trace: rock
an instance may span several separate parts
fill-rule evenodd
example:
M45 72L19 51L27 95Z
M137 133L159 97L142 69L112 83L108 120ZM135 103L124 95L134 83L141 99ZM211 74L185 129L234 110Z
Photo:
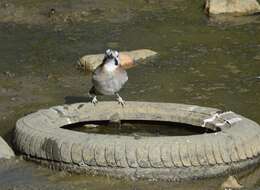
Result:
M86 124L82 126L85 128L96 128L100 125L92 124Z
M9 71L4 71L3 74L8 77L11 78L15 77L15 73L13 73Z
M228 13L232 14L241 15L245 15L252 14L260 12L260 6L257 0L206 0L206 2L205 9L208 14L214 14L212 15L219 14Z
M4 138L0 137L0 159L9 159L15 156L14 152L13 151L9 146L3 139Z
M144 60L146 60L148 58L154 57L158 53L148 49L139 49L141 50L136 50L124 52L120 52L119 55L120 59L122 63L126 69L130 68L140 63L140 64L145 63ZM80 59L77 64L78 68L79 68L87 72L92 71L99 65L101 64L104 56L103 52L102 54L98 54L86 55L81 58Z
M225 190L236 189L241 189L243 186L239 184L234 176L229 176L225 182L221 185L221 188Z
M260 55L258 55L253 58L256 60L260 60Z

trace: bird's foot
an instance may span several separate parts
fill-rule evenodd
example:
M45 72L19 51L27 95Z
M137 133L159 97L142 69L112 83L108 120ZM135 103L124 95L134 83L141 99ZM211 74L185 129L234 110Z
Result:
M96 97L96 96L94 96L91 102L94 106L98 103L98 101Z
M124 100L118 95L120 94L117 94L117 100L119 105L120 103L123 108L126 104Z

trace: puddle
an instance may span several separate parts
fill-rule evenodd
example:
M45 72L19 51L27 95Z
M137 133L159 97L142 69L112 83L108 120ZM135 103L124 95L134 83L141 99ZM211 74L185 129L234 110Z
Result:
M81 132L88 133L105 134L109 134L125 136L133 136L137 138L140 137L149 137L172 136L184 136L197 135L207 133L213 133L214 131L204 128L187 124L178 123L170 122L157 121L127 120L123 120L118 122L102 121L93 121L77 123L64 126L62 128Z

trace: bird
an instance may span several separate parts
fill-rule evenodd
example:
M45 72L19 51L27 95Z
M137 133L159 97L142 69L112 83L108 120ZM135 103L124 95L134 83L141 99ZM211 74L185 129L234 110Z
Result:
M122 107L124 107L126 103L125 102L119 94L120 89L122 88L127 81L128 80L128 76L126 71L122 66L120 63L119 54L119 52L115 50L107 49L105 52L103 60L101 64L93 71L92 76L92 87L89 91L89 95L92 99L91 101L95 106L98 102L97 97L99 95L108 95L110 96L115 95L117 98L118 103L122 105Z

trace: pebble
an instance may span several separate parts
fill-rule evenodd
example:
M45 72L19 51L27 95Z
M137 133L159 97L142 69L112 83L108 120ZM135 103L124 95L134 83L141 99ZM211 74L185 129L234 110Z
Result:
M260 60L260 55L258 55L253 58L256 60Z
M233 176L229 176L226 181L225 180L221 186L222 189L227 190L237 189L241 189L243 186L238 183L237 179Z
M15 155L13 151L10 146L6 143L2 137L0 135L0 159L9 159L14 157Z
M135 133L133 135L135 140L137 140L141 139L141 136Z
M1 93L6 93L8 90L5 88L1 88Z
M15 77L15 73L9 72L11 71L4 71L3 73L4 75L10 77L8 78L12 78Z

